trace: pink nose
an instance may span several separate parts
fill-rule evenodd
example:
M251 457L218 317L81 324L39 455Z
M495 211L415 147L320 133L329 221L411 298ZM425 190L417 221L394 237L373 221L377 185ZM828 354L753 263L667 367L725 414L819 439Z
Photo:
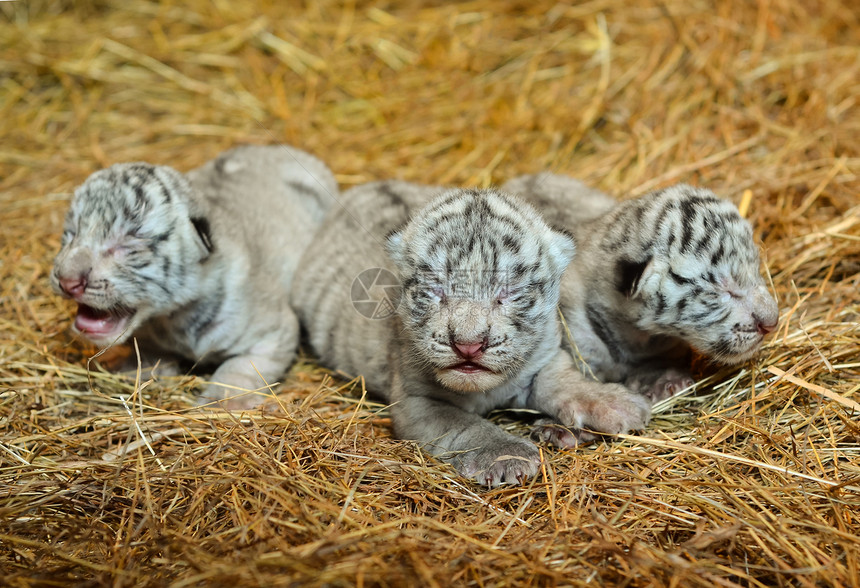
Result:
M60 278L59 283L62 290L68 295L73 297L81 295L85 291L87 284L86 276L80 276L76 278Z
M756 323L757 329L760 334L765 335L771 332L775 329L777 325L777 321L770 322L766 322L754 316L754 319Z
M459 342L451 342L457 355L466 360L476 359L480 357L486 348L487 342L486 337L483 341L463 343Z

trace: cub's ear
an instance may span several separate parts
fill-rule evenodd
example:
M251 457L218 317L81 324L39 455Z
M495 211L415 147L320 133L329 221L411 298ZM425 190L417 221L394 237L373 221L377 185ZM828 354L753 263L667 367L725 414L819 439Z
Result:
M190 221L195 230L197 238L196 240L201 250L201 260L205 259L213 252L214 248L211 236L211 228L208 219L202 216L190 217Z
M652 277L657 273L658 269L655 262L652 257L641 260L635 260L623 258L617 262L615 270L615 279L616 289L623 294L630 298L634 298L640 294L645 284L654 281Z
M395 230L388 234L385 240L385 248L389 256L399 268L404 261L403 240L402 230Z
M550 255L558 271L559 275L563 273L574 257L576 249L573 237L566 232L558 229L551 230L550 249Z

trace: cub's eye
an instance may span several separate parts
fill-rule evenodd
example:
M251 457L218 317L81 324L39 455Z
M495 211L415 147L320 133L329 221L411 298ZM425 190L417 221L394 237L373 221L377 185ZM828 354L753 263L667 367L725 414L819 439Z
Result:
M446 294L444 288L440 285L433 285L428 288L429 294L433 297L443 301L446 299Z
M719 304L721 300L725 300L724 297L724 292L719 291L714 289L705 289L696 293L695 292L694 300L700 302L716 303Z
M437 302L445 302L447 298L444 288L440 285L426 285L419 288L415 297L421 300Z
M107 248L104 253L105 256L121 256L127 254L128 250L124 245L114 245Z
M417 300L445 300L446 296L444 289L440 286L436 285L426 285L422 286L418 285L414 291L414 298Z
M732 299L740 299L744 298L744 288L740 285L740 281L734 276L727 278L722 278L720 281L720 285L723 291L729 294Z
M61 237L62 242L66 243L74 239L78 232L78 224L75 220L71 219L67 219L64 223L63 230Z
M147 240L138 238L128 238L119 243L115 243L105 250L105 255L114 256L120 256L124 257L140 255L144 254L150 251L149 243Z
M506 285L501 287L496 296L496 303L499 304L509 303L518 301L522 296L523 292L523 288Z

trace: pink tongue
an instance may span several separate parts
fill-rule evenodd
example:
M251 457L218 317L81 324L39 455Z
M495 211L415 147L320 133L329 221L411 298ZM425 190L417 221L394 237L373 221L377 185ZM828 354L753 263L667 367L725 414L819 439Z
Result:
M98 310L79 303L78 312L76 317L75 324L78 330L84 333L97 334L102 334L109 333L115 330L119 322L117 318L105 311Z

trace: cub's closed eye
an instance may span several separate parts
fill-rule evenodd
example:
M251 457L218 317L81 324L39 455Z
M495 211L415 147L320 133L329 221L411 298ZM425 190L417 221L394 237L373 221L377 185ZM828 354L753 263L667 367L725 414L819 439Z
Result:
M151 235L142 231L143 230L139 230L128 234L126 238L127 241L148 241L152 239Z
M144 254L150 250L149 241L145 239L131 237L118 244L114 244L105 251L105 255L115 255L128 256Z
M496 299L497 304L500 304L516 302L522 298L523 294L523 289L521 288L504 287L498 292Z
M414 296L417 298L444 298L445 294L444 290L440 287L434 286L426 286L422 287L417 287L414 291Z
M744 298L744 288L739 286L739 280L732 278L725 278L719 281L723 290L727 293L734 299L740 299Z

